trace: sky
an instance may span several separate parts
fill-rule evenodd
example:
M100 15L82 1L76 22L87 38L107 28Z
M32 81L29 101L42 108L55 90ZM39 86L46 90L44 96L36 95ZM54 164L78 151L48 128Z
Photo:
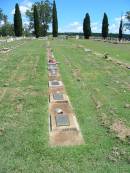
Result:
M108 16L109 22L109 32L116 33L118 33L121 15L124 15L126 11L130 11L130 0L56 0L57 9L58 15L59 31L62 32L82 32L82 24L86 13L89 13L91 20L91 24L92 32L101 32L101 25L104 12L106 12ZM9 21L11 22L13 21L13 17L14 9L16 3L19 3L20 8L22 15L22 16L24 23L28 23L25 13L27 9L30 9L33 3L38 1L40 0L0 0L0 9L1 7L6 15L7 13ZM130 33L127 31L125 31L125 33Z

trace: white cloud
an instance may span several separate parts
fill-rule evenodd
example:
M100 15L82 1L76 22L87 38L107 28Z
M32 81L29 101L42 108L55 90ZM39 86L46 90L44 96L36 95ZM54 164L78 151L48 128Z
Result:
M83 28L82 23L78 22L79 21L75 21L71 23L64 27L64 30L63 28L59 28L59 31L62 32L83 32ZM93 22L92 24L91 22L91 26L92 32L101 32L101 24L97 22Z
M82 32L82 24L79 23L81 22L75 21L71 23L64 27L64 30L63 28L59 28L59 31L62 32Z
M75 21L69 24L64 27L59 28L59 32L83 32L83 28L82 23L79 22L79 21ZM119 29L121 17L116 17L116 18L112 20L109 24L109 33L118 33L119 31ZM91 24L91 28L93 33L101 33L102 27L102 23L100 22L92 22ZM126 18L125 15L122 15L122 18L124 22L126 22ZM130 34L130 31L126 30L124 30L124 33L129 34Z
M26 17L26 11L31 9L33 3L29 0L25 0L19 4L20 11L22 16L23 22L23 26L28 26L29 24L29 22L27 18ZM14 14L15 10L14 8L12 11L12 16Z
M97 22L93 22L92 24L91 22L91 29L93 33L100 33L101 31L101 24Z
M114 33L118 33L119 32L119 28L121 19L121 15L120 17L116 17L112 22L109 27L109 32ZM127 20L124 14L123 16L122 14L122 18L124 23L128 21ZM130 31L124 29L124 33L126 34L130 34Z
M4 21L2 21L4 20L0 21L0 26L3 26L4 25Z
M31 9L32 6L32 2L29 0L25 0L21 3L20 3L19 7L22 15L25 16L26 11ZM12 14L14 14L15 10L14 8L12 11Z

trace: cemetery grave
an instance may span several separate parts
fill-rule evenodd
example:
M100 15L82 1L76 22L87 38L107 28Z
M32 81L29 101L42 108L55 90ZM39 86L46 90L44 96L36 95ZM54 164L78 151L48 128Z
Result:
M0 53L6 53L10 51L12 49L6 48L2 48L1 50L0 48Z
M54 88L58 90L55 92L51 90L49 90L50 97L49 102L50 100L49 107L49 113L50 119L49 117L50 123L49 122L50 129L50 140L49 142L51 146L63 146L76 145L80 145L84 143L84 141L79 128L78 125L77 121L68 97L66 94L65 89L63 85L62 81L52 80L53 81L49 81L49 88ZM48 73L50 70L54 70L58 68L59 67L54 64L55 65L51 65L48 63L49 68L48 69ZM50 63L51 53L53 52L51 52L48 50L47 49L48 60ZM69 131L73 131L73 128L76 133L74 136L75 136L72 141L72 135ZM62 90L64 93L64 95L60 93L59 87L63 89ZM54 56L53 54L53 58L54 60ZM66 99L66 100L63 99L67 98ZM58 141L57 139L58 136ZM63 132L64 130L64 134ZM67 136L66 134L67 132Z
M62 81L52 80L54 81L49 81L49 87L55 87L53 88L58 87L63 87L63 85Z

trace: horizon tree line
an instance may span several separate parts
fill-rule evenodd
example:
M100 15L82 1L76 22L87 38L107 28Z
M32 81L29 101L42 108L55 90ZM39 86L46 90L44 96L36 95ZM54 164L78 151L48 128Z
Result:
M85 39L89 39L92 34L91 27L91 23L89 13L87 13L83 21L83 29L84 37ZM102 24L102 29L101 34L103 39L106 39L108 37L109 31L109 24L108 17L106 13L105 12L103 17ZM124 29L123 21L122 17L121 17L118 36L119 41L121 41L123 37L123 27ZM129 13L129 21L130 19L130 11ZM130 24L129 25L130 27Z
M52 33L53 37L58 37L58 21L56 4L55 0L51 4L49 0L45 0L40 2L35 2L32 6L31 10L27 10L26 14L30 21L29 28L28 30L33 31L33 33L35 36L37 38L41 36L46 36L49 28L50 23L52 23ZM4 25L2 29L4 29L6 25L6 29L7 27L7 23L10 30L10 32L13 34L12 32L14 29L14 35L17 37L19 37L23 35L24 30L23 28L22 17L18 3L16 3L15 7L14 20L14 24L12 25L7 22L7 16L3 14L2 10L0 8L0 23L3 19L5 25ZM83 21L83 31L84 37L85 39L89 39L92 34L91 26L91 22L90 18L89 13L87 13ZM105 12L103 17L102 24L102 31L101 29L102 38L105 39L108 37L109 29L109 24L108 17L106 13ZM122 39L123 35L123 27L124 29L123 19L121 18L118 35L119 41ZM128 16L128 20L130 21L130 12L127 12Z
M34 29L34 32L33 32L36 37L37 38L41 36L46 36L47 34L47 30L49 29L49 25L52 21L52 29L53 37L57 37L58 35L58 25L57 10L55 0L54 0L52 5L49 1L50 0L44 0L46 1L37 2L33 5L30 11L28 10L26 13L26 14L30 20L30 28L31 30ZM22 20L21 14L18 3L17 3L15 7L14 22L14 26L15 36L19 37L22 36L23 31Z

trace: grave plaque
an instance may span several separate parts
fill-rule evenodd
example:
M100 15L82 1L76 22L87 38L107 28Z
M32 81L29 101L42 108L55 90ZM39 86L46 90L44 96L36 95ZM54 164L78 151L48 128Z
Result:
M53 81L50 83L54 86L59 85L59 81Z
M49 67L48 68L53 70L54 68L54 70L58 68L57 67L56 65L49 65Z
M50 73L51 71L51 75L56 75L57 71L56 73L56 70L51 70Z
M56 100L61 101L59 100L64 100L63 94L61 93L55 93L57 94L53 94L53 99Z
M56 115L56 126L59 126L57 127L62 126L69 126L70 125L68 116L64 114L60 114Z

